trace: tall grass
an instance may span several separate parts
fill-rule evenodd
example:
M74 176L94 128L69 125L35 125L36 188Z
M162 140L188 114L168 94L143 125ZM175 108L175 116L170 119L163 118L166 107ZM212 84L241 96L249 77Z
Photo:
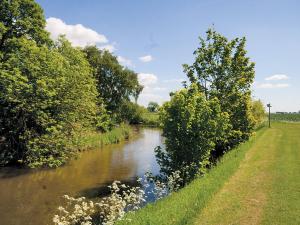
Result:
M90 149L97 148L110 144L119 143L119 142L127 139L131 136L133 135L133 128L130 126L126 124L122 124L117 127L114 128L110 131L104 133L93 131L87 132L81 135L82 136L78 139L77 148L80 150L85 150Z

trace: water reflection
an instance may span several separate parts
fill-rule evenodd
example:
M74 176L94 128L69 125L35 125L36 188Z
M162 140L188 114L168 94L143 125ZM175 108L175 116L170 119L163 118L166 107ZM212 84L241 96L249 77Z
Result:
M158 129L140 129L138 136L134 139L114 145L107 146L101 149L82 153L77 160L75 160L63 167L52 170L39 170L35 171L29 170L22 170L15 168L6 168L0 169L0 224L11 225L27 224L32 225L51 224L52 215L56 212L56 208L60 203L64 194L75 196L84 195L89 198L102 195L108 192L106 186L114 180L120 180L128 182L134 182L135 178L142 175L148 170L158 174L159 169L154 156L154 148L162 143L162 138Z

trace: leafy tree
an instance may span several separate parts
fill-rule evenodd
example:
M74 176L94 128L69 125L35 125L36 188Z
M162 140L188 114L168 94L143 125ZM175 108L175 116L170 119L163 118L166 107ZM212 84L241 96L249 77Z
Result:
M34 40L38 45L47 43L51 43L48 32L44 30L46 22L44 17L42 8L33 0L0 0L0 51L3 55L10 47L10 40L17 38L24 37L28 39Z
M129 101L131 97L137 99L139 94L142 90L142 86L138 82L137 74L134 72L120 65L116 57L107 51L100 51L97 47L93 46L89 46L84 49L84 51L87 55L88 60L93 68L93 72L97 82L97 87L99 95L104 101L106 105L107 109L110 113L114 113L118 112L118 109L124 101Z
M192 84L189 88L185 88L173 94L170 101L164 104L160 110L160 116L163 126L163 136L166 137L165 142L165 149L159 148L161 147L156 148L156 155L162 172L168 174L173 171L180 170L187 167L191 177L195 176L200 169L205 167L209 163L210 153L214 148L217 141L223 140L226 135L226 133L230 127L227 113L221 112L221 108L217 98L211 98L210 100L206 100L204 94L200 92L196 84Z
M251 90L250 88L254 78L255 73L254 68L254 63L247 57L245 48L246 40L245 38L237 38L230 40L213 30L209 28L206 38L200 38L200 46L194 51L195 61L192 65L184 65L184 71L186 72L190 82L197 83L198 87L205 95L206 99L211 99L215 98L219 99L221 106L221 111L229 113L230 122L232 125L232 129L229 134L229 143L218 143L217 151L222 152L228 148L233 146L249 137L254 127L254 121L251 112Z
M65 162L72 154L76 138L82 130L101 124L99 108L101 104L97 103L97 92L94 79L91 74L91 69L84 55L80 50L72 48L70 43L63 39L50 49L45 46L38 47L35 41L24 38L19 38L11 43L13 47L11 51L7 53L7 60L0 63L0 133L1 141L0 146L1 150L0 159L0 164L5 164L13 162L20 161L32 167L47 165L48 166L58 166Z
M147 108L149 112L157 112L159 108L159 104L155 102L149 102L148 107Z

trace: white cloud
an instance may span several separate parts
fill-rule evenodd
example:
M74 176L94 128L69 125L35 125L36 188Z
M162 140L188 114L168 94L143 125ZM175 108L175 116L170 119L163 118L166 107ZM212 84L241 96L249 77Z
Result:
M145 56L139 57L139 60L143 62L149 62L153 60L153 57L151 55L147 55Z
M65 22L58 18L51 17L46 20L47 24L46 25L46 30L50 32L50 34L51 38L55 40L57 39L59 35L65 35L67 39L71 42L73 46L78 46L83 47L87 45L102 45L108 43L107 39L104 35L100 34L93 30L84 26L81 24L69 25L65 23ZM113 45L103 45L105 46L100 46L100 48L106 48L112 50L114 49Z
M276 74L274 75L273 75L269 77L265 78L265 80L269 81L282 80L286 80L290 78L286 75L284 74Z
M171 79L163 80L163 82L167 83L172 82L177 83L181 83L186 80L179 78L178 79L174 78L176 79Z
M285 83L274 84L272 83L263 83L259 84L256 84L256 87L259 88L267 89L274 88L286 88L290 86L289 84Z
M153 87L153 90L156 91L164 91L168 89L165 87Z
M138 75L138 79L141 84L145 86L151 85L156 83L157 81L158 80L156 75L148 73L139 73Z
M125 66L131 66L132 68L133 65L131 60L121 56L118 56L117 59L119 62L121 64Z

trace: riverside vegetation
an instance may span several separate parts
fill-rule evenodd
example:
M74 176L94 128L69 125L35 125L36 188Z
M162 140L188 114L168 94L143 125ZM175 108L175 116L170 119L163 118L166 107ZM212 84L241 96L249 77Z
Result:
M252 138L254 131L266 119L263 104L251 98L251 88L255 75L254 64L247 55L246 47L246 38L237 38L230 40L212 29L208 29L205 37L199 39L199 47L194 51L195 61L190 65L182 65L187 77L182 89L170 94L171 99L160 107L151 101L147 109L135 103L144 87L139 84L137 74L133 71L120 65L116 57L107 51L98 49L95 45L75 49L63 35L56 41L51 40L45 28L45 19L41 8L34 0L1 0L0 19L0 165L20 164L30 167L57 167L64 164L80 150L119 141L121 137L127 138L130 133L125 123L161 126L165 140L165 146L159 146L154 150L161 169L160 175L146 179L152 186L157 199L173 193L192 182L208 182L201 178L224 157L233 161L224 169L225 177L217 175L210 178L215 186L205 186L210 194L214 193L236 169L245 152L243 143ZM143 205L145 194L141 187L127 187L116 181L111 185L111 194L97 202L90 202L85 199L65 196L68 205L59 207L60 215L56 215L53 220L55 224L110 224L122 218L126 211L135 210ZM189 219L180 217L182 224Z
M254 65L246 55L245 44L245 38L229 40L210 28L205 39L200 38L200 46L194 53L196 58L195 63L190 66L184 64L184 69L190 81L189 85L185 84L181 90L171 94L171 100L163 105L159 111L159 115L165 139L165 148L159 146L155 149L157 160L161 168L160 175L150 180L163 196L168 195L191 182L196 178L203 176L213 165L217 163L223 154L234 148L241 155L228 166L228 177L236 170L245 152L236 147L248 140L252 135L255 128L259 127L265 118L265 112L261 101L255 101L251 99L251 92L250 88L254 78ZM123 218L127 205L123 202L121 209L115 212L115 206L106 215L114 214L113 221L101 221L106 225ZM212 192L225 182L226 177L215 181L217 186L212 188ZM118 199L126 202L127 195L118 193ZM148 223L153 224L157 223L158 218L154 217ZM177 188L171 189L168 184L175 182ZM132 195L140 196L139 191L133 190ZM169 179L175 174L179 175L179 179ZM92 224L93 220L91 215L86 222ZM62 221L58 215L54 217L54 221ZM142 223L146 216L142 213L143 217L138 223ZM69 224L74 224L85 218L81 218ZM111 196L116 194L113 190ZM168 223L165 221L159 224ZM130 224L135 223L130 220Z
M0 151L0 166L16 164L32 167L56 167L62 165L75 155L78 150L95 145L99 132L99 139L103 139L103 143L113 143L122 138L123 133L118 126L123 123L148 123L141 116L148 110L131 101L136 101L143 88L139 83L136 73L120 65L116 57L107 51L100 50L95 46L89 46L85 48L74 48L66 38L62 36L56 41L51 40L48 32L44 29L46 24L42 8L33 0L1 0L0 17ZM88 143L89 139L93 143Z

